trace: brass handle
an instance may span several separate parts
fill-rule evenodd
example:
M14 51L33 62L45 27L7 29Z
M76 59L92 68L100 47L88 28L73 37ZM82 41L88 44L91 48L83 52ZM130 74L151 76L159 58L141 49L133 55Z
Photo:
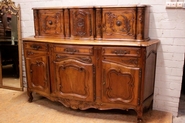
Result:
M115 50L111 52L117 55L121 55L130 54L130 51L126 50Z
M41 48L39 45L32 45L31 47L35 50L37 50Z
M79 52L79 50L74 49L70 48L66 48L65 50L64 48L64 52L71 54L76 54L74 53Z

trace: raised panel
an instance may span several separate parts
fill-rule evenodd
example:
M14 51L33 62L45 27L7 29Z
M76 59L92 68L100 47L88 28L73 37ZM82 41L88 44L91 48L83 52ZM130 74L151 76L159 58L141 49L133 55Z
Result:
M103 8L103 39L114 39L118 40L129 39L135 39L136 33L136 29L135 31L136 25L136 8L115 8L117 9L109 8Z
M87 8L81 9L76 8L74 9L70 9L70 14L71 30L71 38L77 39L81 38L88 39L93 39L93 30L94 20L93 9L89 9Z
M50 93L48 92L50 92L50 88L48 69L49 71L48 66L48 64L47 57L43 56L38 56L40 57L30 58L26 58L26 63L28 83L28 88L33 90ZM39 77L38 75L39 73Z
M39 23L40 29L39 27L40 36L53 36L53 35L57 36L64 37L64 23L63 25L64 20L63 13L63 9L58 9L60 10L39 10L38 13Z
M140 68L128 67L127 67L117 64L103 61L103 66L102 73L103 71L102 84L102 100L103 102L116 103L128 103L134 105L138 105L139 97L139 91L140 83L141 77L140 79L141 73Z
M59 61L55 61L55 66L56 84L57 84L56 88L56 92L59 97L71 99L87 101L93 101L93 87L94 89L93 80L93 65L80 62L75 59L70 58L65 60Z

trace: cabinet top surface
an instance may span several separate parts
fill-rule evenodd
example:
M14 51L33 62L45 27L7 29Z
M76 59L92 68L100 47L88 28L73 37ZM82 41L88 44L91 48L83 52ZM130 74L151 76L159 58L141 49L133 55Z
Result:
M63 9L68 8L116 8L114 7L119 8L121 8L126 7L124 8L131 7L146 7L150 5L138 4L124 4L126 5L121 5L117 6L119 5L104 6L65 6L51 7L36 7L31 9L62 9L65 8Z
M97 45L103 46L101 45L116 46L141 46L143 47L150 46L150 45L159 43L159 40L157 39L152 39L148 41L143 41L139 42L133 41L121 41L105 40L74 40L68 39L48 38L36 38L33 36L31 37L23 38L23 41L25 41L39 42L52 43L64 44L79 45L94 45L99 46Z

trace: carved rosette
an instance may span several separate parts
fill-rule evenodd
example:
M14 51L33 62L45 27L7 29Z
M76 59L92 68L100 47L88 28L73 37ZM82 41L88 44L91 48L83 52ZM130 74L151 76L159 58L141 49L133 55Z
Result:
M46 16L44 19L43 28L42 26L43 32L47 34L47 33L50 34L51 32L51 30L55 30L55 34L60 34L58 33L62 32L62 25L60 25L59 21L60 23L59 19L61 18L61 15L58 13L56 13L55 16ZM41 12L40 14L42 14Z

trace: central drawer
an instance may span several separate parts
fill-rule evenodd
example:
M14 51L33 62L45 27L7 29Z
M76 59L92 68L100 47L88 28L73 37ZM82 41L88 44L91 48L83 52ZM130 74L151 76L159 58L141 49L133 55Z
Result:
M83 55L93 55L93 46L79 46L65 45L53 45L53 51L56 53L60 53L74 55L74 54Z

